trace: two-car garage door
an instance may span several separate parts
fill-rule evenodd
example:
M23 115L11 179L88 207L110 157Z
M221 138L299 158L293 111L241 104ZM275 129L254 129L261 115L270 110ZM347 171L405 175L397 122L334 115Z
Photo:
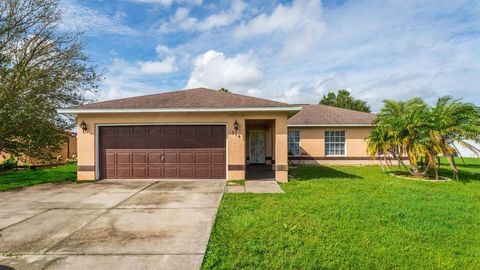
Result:
M222 125L140 125L138 126L104 126L99 128L99 137L100 179L144 179L148 178L161 179L226 179L226 127Z

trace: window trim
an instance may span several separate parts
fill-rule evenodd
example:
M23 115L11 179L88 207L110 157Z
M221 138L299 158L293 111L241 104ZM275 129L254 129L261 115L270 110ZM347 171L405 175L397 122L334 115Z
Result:
M327 157L344 157L348 156L348 151L347 134L347 130L331 129L333 130L325 130L324 133L324 156ZM327 153L326 144L327 146L326 137L327 137L326 134L328 132L344 132L345 137L344 135L345 140L344 145L344 154L339 154L331 155L333 154L328 155Z
M299 129L288 129L287 134L287 156L290 157L297 157L302 156L301 149L301 130ZM293 132L298 131L298 155L296 154L290 155L289 147L288 147L290 143L289 142L288 138L290 137L288 133L292 131Z

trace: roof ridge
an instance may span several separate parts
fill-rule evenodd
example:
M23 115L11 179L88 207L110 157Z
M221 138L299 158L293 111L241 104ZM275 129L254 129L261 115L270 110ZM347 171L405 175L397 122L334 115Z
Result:
M261 100L270 102L274 102L285 105L289 106L293 106L292 104L281 102L273 100L271 100L264 98L250 96L242 94L240 94L232 92L225 92L219 91L217 92L226 94L239 96L248 98L252 98ZM216 91L216 90L204 88L204 89Z
M320 104L309 104L307 105L316 106L322 106L331 108L341 110L348 111L352 112L359 113L367 114L376 115L376 114L369 112L364 112L356 110L344 108L334 106L330 105Z
M95 102L84 104L73 106L72 108L85 105L100 104L118 101L121 101L135 98L139 98L150 97L164 94L171 93L176 93L185 91L198 90L202 89L207 90L215 91L215 90L202 87L197 87L199 88L193 88L176 90L172 91L152 93L153 94L139 95L129 97L114 99L107 100Z
M273 102L283 105L288 106L292 106L291 104L270 100L263 98L249 96L231 92L224 92L213 89L202 87L198 87L196 88L182 89L178 90L155 93L144 95L140 95L122 98L101 101L78 105L71 107L72 108L73 108L86 105L93 105L109 103L113 102L122 101L139 98L144 98L157 96L161 95L172 94L176 94L184 92L188 92L201 90L205 90L215 92L222 94L233 95L246 98L262 100L262 101Z

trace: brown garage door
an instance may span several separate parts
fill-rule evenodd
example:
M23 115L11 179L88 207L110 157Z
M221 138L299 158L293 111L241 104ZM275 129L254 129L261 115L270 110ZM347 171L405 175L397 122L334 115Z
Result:
M136 179L155 178L178 179L182 178L201 179L226 179L226 130L224 125L171 125L157 126L116 126L100 127L99 131L101 179Z

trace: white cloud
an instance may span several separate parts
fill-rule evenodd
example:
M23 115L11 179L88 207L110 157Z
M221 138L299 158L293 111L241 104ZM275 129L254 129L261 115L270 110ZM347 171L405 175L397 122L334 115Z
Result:
M121 58L113 58L109 64L109 68L105 76L105 80L101 82L100 86L102 90L99 96L95 97L99 100L105 100L122 98L134 96L143 95L161 92L167 90L171 90L172 79L168 77L170 73L163 73L162 76L154 76L147 70L142 71L142 66L139 62L133 63ZM161 80L158 79L164 77L166 77Z
M168 7L172 5L174 3L190 5L198 5L202 4L203 0L130 0L130 1L138 3L153 4L157 4Z
M261 82L262 74L257 65L257 61L250 55L244 54L240 54L230 58L225 57L223 53L211 50L197 57L194 69L189 78L186 88L199 87L206 87L216 89L223 87L238 90L243 90L257 86Z
M136 31L122 22L122 14L118 13L114 16L109 16L98 11L79 4L72 0L63 0L61 4L63 20L59 27L61 30L70 31L83 31L89 35L98 35L104 33L127 35L137 35Z
M243 1L239 0L234 0L231 5L229 9L218 12L220 13L213 14L205 18L204 20L200 20L194 17L190 17L190 9L183 7L178 8L175 13L167 22L163 22L160 26L160 31L165 32L173 32L181 30L186 31L207 31L218 28L227 26L237 21L241 18L243 13L247 6Z
M324 23L321 19L322 17L322 10L320 0L295 0L290 7L280 4L269 14L263 13L255 17L249 21L243 23L235 30L234 35L239 39L250 38L260 36L270 35L279 40L282 44L282 55L289 57L307 52L319 41L324 29Z
M289 4L270 4L266 7L258 2L248 2L238 19L228 21L217 15L235 10L233 4L225 9L212 5L197 7L192 11L186 5L176 9L174 14L162 26L167 27L158 40L167 40L176 47L169 48L161 44L156 47L157 58L125 61L122 71L115 76L108 75L112 98L115 94L113 89L130 88L129 93L144 94L144 88L166 90L181 87L204 86L214 88L227 87L232 90L256 96L293 103L316 103L327 91L347 88L355 97L366 99L375 111L381 107L383 98L404 99L419 96L430 102L443 95L452 95L480 105L477 82L480 75L480 3L469 1L379 1L369 0L347 1L333 7L329 6L323 8L318 1L297 0ZM164 62L170 56L175 56L173 63L178 71L153 76L141 68L144 63ZM194 18L194 12L201 11L204 16ZM176 33L181 30L195 33Z
M219 13L208 16L205 20L198 23L198 30L203 31L209 30L215 28L229 25L234 22L241 18L243 12L247 6L243 1L237 0L235 2L234 0L230 9Z
M158 44L155 49L155 50L159 55L166 54L170 53L171 51L167 46L160 44Z
M169 56L164 59L165 60L159 61L153 61L139 62L140 68L140 72L143 74L156 74L169 73L174 71L177 70L174 63L175 63L175 59L173 56Z

